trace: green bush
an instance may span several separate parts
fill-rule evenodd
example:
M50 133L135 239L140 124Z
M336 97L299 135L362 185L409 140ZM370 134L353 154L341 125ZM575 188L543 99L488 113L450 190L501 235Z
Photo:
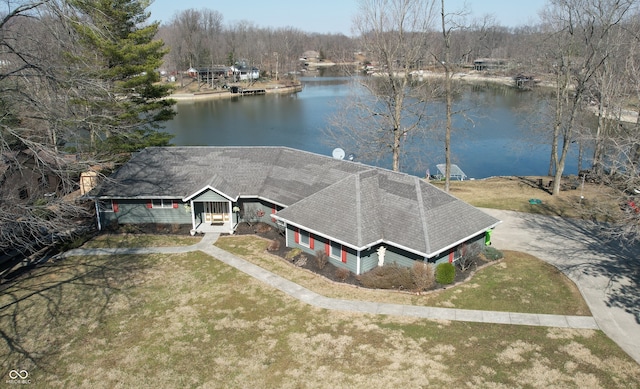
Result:
M500 251L490 246L485 246L484 251L483 249L483 254L486 259L492 261L497 260L503 258L503 253Z
M436 270L436 281L440 284L444 285L453 283L455 278L455 267L452 263L444 262L437 265Z

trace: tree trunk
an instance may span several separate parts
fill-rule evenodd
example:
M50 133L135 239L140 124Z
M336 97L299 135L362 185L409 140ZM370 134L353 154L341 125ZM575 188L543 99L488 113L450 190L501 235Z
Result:
M441 12L442 30L444 41L444 46L445 52L444 56L445 84L446 115L445 136L445 183L444 190L448 193L450 189L451 165L451 152L450 147L451 141L452 119L452 96L451 73L450 65L451 37L450 31L447 29L445 15L444 0L441 0Z

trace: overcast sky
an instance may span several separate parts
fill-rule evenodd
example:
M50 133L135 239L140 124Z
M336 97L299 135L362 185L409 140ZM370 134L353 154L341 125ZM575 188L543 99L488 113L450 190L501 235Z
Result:
M351 35L352 16L357 12L358 0L324 0L320 1L298 0L274 0L270 1L260 0L221 1L217 0L155 0L148 10L151 12L151 19L167 23L178 12L188 9L210 9L220 12L223 16L225 25L243 20L252 22L259 27L271 27L275 28L291 26L305 32L332 33L342 33L346 35ZM445 0L445 7L451 12L462 9L466 3L466 10L470 12L472 17L479 18L488 14L493 15L499 24L510 27L527 24L537 24L538 14L547 0Z

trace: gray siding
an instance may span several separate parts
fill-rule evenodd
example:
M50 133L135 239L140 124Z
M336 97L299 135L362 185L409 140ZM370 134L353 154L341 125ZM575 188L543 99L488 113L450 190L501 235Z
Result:
M206 191L195 197L192 200L196 202L227 202L230 200L229 199L211 190L206 190Z
M191 224L191 213L180 200L174 200L178 202L178 208L147 208L148 200L118 200L117 203L118 212L109 212L101 211L100 214L103 226L113 223L124 224L158 223L161 224Z
M411 268L416 261L423 261L424 257L402 250L393 246L385 245L386 249L384 264L390 264L395 263L400 266Z
M325 246L328 242L328 239L319 236L313 235L314 245L313 249L302 245L295 242L295 228L287 225L287 247L298 248L315 257L317 251L321 251L325 252ZM353 273L357 275L357 255L356 251L350 248L343 246L343 248L346 252L346 263L344 263L339 259L329 257L330 263L337 267L346 268Z
M437 265L437 264L450 261L449 260L449 256L450 250L447 251L440 254L434 258L429 259L429 262L432 262Z
M377 247L380 247L375 245L375 248L368 249L361 252L361 273L367 272L377 267L378 265L378 258Z

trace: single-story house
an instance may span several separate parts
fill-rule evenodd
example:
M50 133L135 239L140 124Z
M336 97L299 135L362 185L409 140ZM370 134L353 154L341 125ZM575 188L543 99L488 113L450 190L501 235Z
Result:
M135 223L189 224L193 232L215 232L232 234L240 222L264 222L282 229L288 247L297 247L313 255L323 250L334 265L344 267L356 274L361 274L387 262L409 267L416 261L440 262L456 260L473 246L482 246L492 230L500 221L417 177L363 164L284 147L153 147L140 151L88 196L96 199L96 209L99 229L111 223L127 224Z

